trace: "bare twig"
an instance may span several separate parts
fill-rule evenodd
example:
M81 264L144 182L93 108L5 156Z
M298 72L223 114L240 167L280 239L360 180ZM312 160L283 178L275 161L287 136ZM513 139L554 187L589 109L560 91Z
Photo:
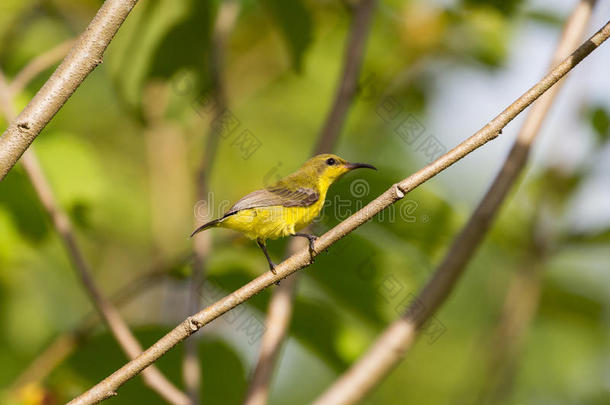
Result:
M211 72L215 110L217 114L216 119L227 110L227 102L223 77L224 53L226 38L237 18L240 6L237 1L224 1L220 6L213 30L211 49ZM211 248L211 238L209 233L204 233L193 240L194 254L188 304L188 315L196 312L200 307L200 301L201 288L205 279L206 260ZM196 340L191 339L185 343L185 352L183 364L183 376L188 395L193 403L200 403L199 398L201 374ZM204 154L197 178L198 199L203 200L207 199L209 178L221 133L222 127L215 124L213 118L207 138ZM197 222L205 218L195 218L195 227L201 226L202 222Z
M335 98L319 137L315 150L321 153L328 152L333 150L344 123L346 115L352 99L357 89L357 82L363 58L364 49L376 3L376 0L361 0L356 8L352 24L350 35L345 50L343 69L340 83L337 89Z
M374 12L376 0L360 0L354 15L349 36L346 42L342 73L338 81L337 92L325 122L320 131L313 155L329 152L334 150L351 103L355 94L366 41ZM249 388L243 405L265 405L268 401L270 384L277 359L282 348L292 316L294 296L298 282L299 274L295 274L282 282L274 291L268 309L265 332L262 338L259 357L253 372ZM290 241L287 250L288 257L307 246L305 240L301 238L295 238Z
M297 273L286 278L274 291L269 303L267 315L265 322L265 331L263 335L259 351L259 355L243 405L265 404L268 402L269 390L275 366L289 327L293 312L294 300L299 274ZM307 246L307 241L303 238L296 238L290 241L287 252L290 257Z
M128 357L132 359L138 356L142 351L141 346L116 309L103 295L96 286L91 270L76 240L70 219L57 203L54 194L33 150L26 150L21 161L37 195L50 218L52 223L60 237L75 268L81 280L95 307L107 324L114 337ZM174 386L158 369L152 367L144 371L143 375L145 383L170 403L177 405L188 405L188 397ZM16 114L12 105L12 101L8 96L8 89L3 74L0 70L0 105L7 120L13 120Z
M486 374L485 385L481 393L478 404L498 404L505 403L514 380L514 374L517 369L518 359L529 327L536 313L538 307L544 258L539 256L534 256L526 259L521 268L517 269L510 282L500 320L497 327L493 332L489 348L490 356Z
M496 326L487 340L487 353L486 376L477 403L481 405L508 403L518 367L520 355L527 338L527 334L535 316L539 304L544 267L555 247L551 245L554 241L548 225L549 217L555 217L547 212L552 209L546 193L542 192L538 196L532 216L530 228L529 242L523 259L509 281L501 313Z
M55 64L64 57L74 44L74 39L69 39L32 59L26 66L21 69L11 82L8 89L10 97L13 97L19 93L38 75Z
M23 155L21 162L54 226L59 234L78 273L84 286L97 310L108 326L114 337L127 356L132 359L138 356L142 351L142 347L130 330L118 311L103 295L95 283L89 265L86 261L80 248L75 239L71 223L69 218L56 202L53 193L33 151L28 149ZM143 371L144 382L171 404L189 405L188 397L178 389L155 367L151 367Z
M56 337L54 341L41 352L13 383L11 389L14 391L29 383L43 380L52 371L82 343L87 340L101 321L97 312L93 311L83 317L73 329ZM180 264L190 261L191 255L179 257L176 261L156 266L152 269L133 279L109 297L112 304L116 307L120 307L135 299L142 293L149 290L155 284L166 279L169 274L169 270Z
M531 144L541 125L560 86L555 86L536 102L526 120L511 151L498 175L465 226L457 237L433 276L413 303L399 319L390 325L363 356L324 393L314 403L318 405L353 404L363 399L402 359L413 343L419 329L447 298L490 226L505 197L525 165ZM577 45L589 19L593 1L583 0L578 4L569 20L552 62L552 66L567 55ZM553 68L547 77L561 78L554 73L568 62L581 59L585 50L600 45L610 34L610 22L560 64ZM498 117L509 112L510 108Z
M436 175L462 158L497 137L500 131L522 111L556 83L610 36L610 22L609 22L566 59L480 130L453 149L407 178L393 185L389 189L363 208L324 234L315 242L314 247L317 252L323 251L373 217L382 210L401 199L410 191ZM107 398L123 384L143 370L176 345L210 322L253 296L272 284L309 265L311 258L309 249L302 249L276 267L276 274L267 272L220 300L186 319L139 356L125 365L84 393L70 402L70 404L92 404ZM414 329L409 326L403 329Z
M43 86L16 119L12 121L0 138L0 179L1 181L33 141L93 69L101 63L104 51L138 0L106 0L83 34L79 38L67 56Z

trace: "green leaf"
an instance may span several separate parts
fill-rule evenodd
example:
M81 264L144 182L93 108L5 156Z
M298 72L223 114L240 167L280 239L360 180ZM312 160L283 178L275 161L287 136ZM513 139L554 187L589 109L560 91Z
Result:
M343 321L338 313L333 309L321 302L314 300L301 297L295 299L293 319L290 328L290 333L294 336L311 351L315 353L329 365L338 371L343 370L347 367L348 363L337 352L336 342L338 341Z
M174 25L160 42L153 54L148 78L170 78L180 70L191 69L203 77L203 72L207 72L207 68L209 53L209 48L213 22L212 6L210 1L194 1L186 17Z
M531 10L525 12L525 17L537 22L544 24L549 25L556 28L560 28L564 22L564 17L553 12L548 10Z
M379 262L382 252L371 243L356 235L350 235L343 240L336 244L328 254L323 254L317 257L315 262L307 272L309 276L313 277L316 281L342 304L347 306L358 314L377 326L383 326L385 318L379 306L372 303L379 303L379 292L375 281L380 278L383 267Z
M202 372L202 378L201 397L205 404L216 404L220 405L231 404L241 404L247 390L246 370L240 358L230 345L219 339L203 339L199 348L199 356Z
M304 3L300 0L285 1L279 0L261 0L262 3L271 14L275 23L282 32L284 38L290 49L294 69L299 72L302 67L302 62L304 53L310 44L313 36L312 29L312 16Z
M49 226L45 215L43 209L40 205L38 198L27 176L21 168L17 167L12 170L0 184L0 207L6 208L16 226L23 235L33 241L37 242L43 239L49 231Z
M466 5L482 7L492 7L500 12L505 15L511 15L521 7L523 0L462 0L462 4Z
M601 106L593 107L590 113L590 121L593 128L598 136L600 141L603 142L607 141L610 137L610 114Z
M338 355L335 345L344 321L336 310L321 302L306 297L298 296L295 299L293 317L290 328L290 332L296 339L337 371L342 370L347 366L345 359ZM236 267L228 271L224 270L222 275L210 275L208 280L227 294L242 286L251 280L252 276L242 269ZM272 290L266 289L243 304L254 308L260 312L260 323L264 322L264 317L268 308ZM221 297L207 297L211 301ZM241 333L237 331L239 322L236 322L236 333Z

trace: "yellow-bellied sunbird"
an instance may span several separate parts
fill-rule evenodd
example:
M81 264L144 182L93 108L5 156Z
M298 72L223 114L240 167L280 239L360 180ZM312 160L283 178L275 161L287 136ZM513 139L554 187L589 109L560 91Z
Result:
M320 154L306 161L300 169L268 187L251 192L238 201L221 217L206 223L195 230L190 237L208 228L217 227L229 228L241 232L250 239L255 240L265 255L271 271L275 274L275 266L266 250L266 240L289 236L306 237L309 241L310 254L313 252L313 243L318 236L298 232L315 219L322 209L329 186L344 174L354 169L361 168L369 168L377 170L373 165L361 163L350 163L335 154Z

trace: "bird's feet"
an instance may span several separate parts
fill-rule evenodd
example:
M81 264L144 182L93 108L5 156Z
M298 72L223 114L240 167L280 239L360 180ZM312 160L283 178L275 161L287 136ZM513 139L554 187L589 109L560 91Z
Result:
M297 236L304 237L308 239L309 244L310 262L313 263L315 255L319 252L316 251L314 247L314 243L318 238L318 236L312 234L302 233L296 233L292 236Z
M261 239L257 239L257 243L263 252L268 262L270 270L274 275L278 275L275 269L275 265L271 259L266 248L265 241ZM279 286L280 281L276 281L275 284Z
M309 249L311 263L312 261L313 263L315 255L317 255L318 252L316 251L314 247L314 243L318 238L318 236L314 235L308 235Z
M271 272L275 275L277 275L277 273L275 269L275 264L271 261L269 261L269 267ZM280 285L280 281L279 280L275 282L275 285Z

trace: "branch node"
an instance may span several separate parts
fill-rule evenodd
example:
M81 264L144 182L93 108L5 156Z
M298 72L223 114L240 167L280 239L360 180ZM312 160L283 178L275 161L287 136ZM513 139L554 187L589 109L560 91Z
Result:
M31 127L29 123L27 122L20 122L22 123L18 123L17 126L20 130L25 131L29 131Z
M191 333L193 333L200 329L202 326L203 328L203 323L199 321L192 316L191 316L187 318L187 320L188 328Z
M395 194L397 198L398 199L402 199L405 195L405 194L400 188L398 184L395 184L394 187Z

